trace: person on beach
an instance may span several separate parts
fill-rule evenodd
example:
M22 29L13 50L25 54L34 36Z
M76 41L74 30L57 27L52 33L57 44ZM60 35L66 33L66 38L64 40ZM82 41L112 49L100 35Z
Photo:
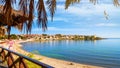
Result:
M11 49L14 50L14 46L13 46L15 42L11 39L7 42L8 46L8 50L9 49L13 48Z

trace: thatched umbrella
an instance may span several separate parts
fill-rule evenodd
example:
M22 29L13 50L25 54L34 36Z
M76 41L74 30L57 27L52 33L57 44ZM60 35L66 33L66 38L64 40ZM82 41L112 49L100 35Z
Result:
M0 6L0 26L4 26L5 27L6 26L7 27L8 37L9 39L10 37L11 26L12 27L16 27L20 30L24 29L23 28L23 25L28 19L27 13L25 16L22 11L20 11L12 9L11 14L11 20L10 18L9 22L10 23L6 22L6 15L3 10L3 6L1 4Z

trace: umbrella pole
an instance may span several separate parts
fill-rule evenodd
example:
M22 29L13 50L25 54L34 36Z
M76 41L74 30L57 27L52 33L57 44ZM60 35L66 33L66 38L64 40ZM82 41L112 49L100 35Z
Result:
M8 26L7 31L8 35L8 39L10 39L10 36L11 26Z

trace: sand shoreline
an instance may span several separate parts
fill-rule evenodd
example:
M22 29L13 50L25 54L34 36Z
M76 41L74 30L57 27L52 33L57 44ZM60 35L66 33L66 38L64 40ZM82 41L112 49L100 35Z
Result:
M84 64L81 64L73 62L62 60L51 58L40 55L38 55L34 54L34 58L37 59L41 59L37 61L39 61L54 67L57 68L104 68L102 67L96 66ZM13 48L16 52L26 55L27 55L29 54L30 53L26 51L21 48L22 46L20 43L31 41L32 40L25 40L27 41L19 40L21 41L16 41ZM3 44L4 46L7 44Z

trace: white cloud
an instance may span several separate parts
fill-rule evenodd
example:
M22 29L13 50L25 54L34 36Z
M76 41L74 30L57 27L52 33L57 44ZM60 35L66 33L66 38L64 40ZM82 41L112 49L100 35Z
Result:
M78 28L62 28L52 27L48 27L48 31L86 31L86 29ZM40 28L35 28L31 31L36 31L34 32L40 31Z
M105 26L110 27L119 26L117 24L111 23L98 23L100 24L95 24L95 26Z
M34 31L36 32L41 30L39 29L41 28L35 28L31 30Z
M85 31L87 29L77 28L62 28L52 27L48 27L48 30L53 31Z
M68 19L61 17L55 17L54 16L53 21L60 21L69 22ZM48 17L48 20L51 20L51 17Z
M114 16L116 12L116 14L119 13L120 13L120 11L119 6L117 9L114 5L113 7L113 4L102 4L104 3L95 5L88 3L90 4L81 4L77 5L79 4L71 6L67 9L67 11L65 12L79 16L83 16L96 15L104 15L104 10L106 10L108 14L113 14ZM58 9L60 10L64 10L64 5L57 5ZM60 11L58 12L62 12L64 11Z

